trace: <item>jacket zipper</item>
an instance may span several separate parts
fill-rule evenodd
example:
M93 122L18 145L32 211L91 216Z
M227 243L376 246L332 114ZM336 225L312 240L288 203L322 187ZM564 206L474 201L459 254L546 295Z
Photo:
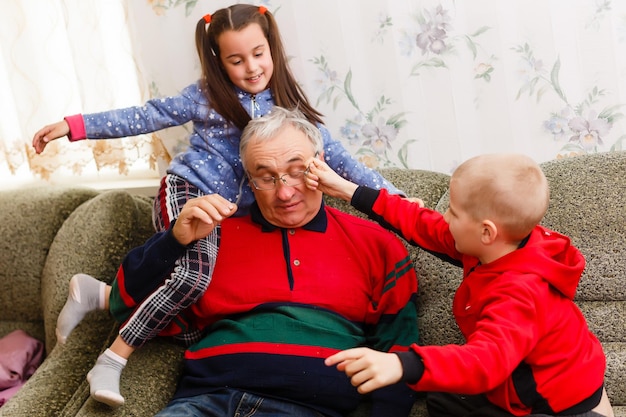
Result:
M256 101L256 94L252 94L254 95L251 95L251 117L254 118L255 118L255 110L259 111L260 110L260 106L259 105Z

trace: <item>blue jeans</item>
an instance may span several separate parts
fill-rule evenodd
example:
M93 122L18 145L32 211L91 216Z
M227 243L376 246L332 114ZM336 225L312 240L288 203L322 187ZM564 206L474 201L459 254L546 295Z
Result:
M217 391L192 397L174 399L154 417L277 417L284 416L295 417L324 417L324 415L313 409L291 402L264 397L230 388L223 388Z

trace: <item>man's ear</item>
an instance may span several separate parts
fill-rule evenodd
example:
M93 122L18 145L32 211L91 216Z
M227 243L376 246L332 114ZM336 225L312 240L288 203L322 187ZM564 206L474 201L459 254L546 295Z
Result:
M492 244L495 240L497 236L498 232L497 227L493 221L489 220L484 220L481 224L481 242L486 245Z

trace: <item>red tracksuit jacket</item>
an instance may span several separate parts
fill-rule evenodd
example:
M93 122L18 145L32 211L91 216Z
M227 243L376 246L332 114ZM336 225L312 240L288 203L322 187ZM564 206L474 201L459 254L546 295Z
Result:
M458 253L447 224L440 213L419 207L403 198L360 186L352 200L354 206L403 236L408 242L463 265L463 280L454 296L453 315L466 341L465 345L429 346L412 345L412 349L423 360L424 374L412 387L419 391L438 391L472 395L485 392L490 401L513 414L521 416L539 412L548 414L557 413L580 403L598 393L603 384L606 361L600 341L589 331L585 318L573 300L585 263L582 254L570 244L569 238L539 225L534 229L523 247L488 264L480 265L478 259Z

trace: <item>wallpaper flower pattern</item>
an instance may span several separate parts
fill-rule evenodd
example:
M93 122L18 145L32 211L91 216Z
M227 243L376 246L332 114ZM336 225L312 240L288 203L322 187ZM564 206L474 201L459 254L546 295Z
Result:
M450 173L460 161L479 153L501 151L525 152L540 162L585 153L621 150L626 136L622 110L626 78L626 60L613 59L626 41L626 5L613 0L543 0L500 2L493 0L479 0L471 3L445 0L396 2L391 1L301 2L272 0L260 2L274 13L279 23L296 75L311 99L322 112L331 131L360 160L372 168L393 167L430 169ZM210 10L197 10L207 5L194 1L161 2L151 5L165 16L183 8L189 27L199 17L231 2L212 2ZM167 148L179 150L185 145L183 139Z
M362 162L373 168L384 167L395 167L409 168L408 159L409 146L416 140L407 139L398 144L395 159L388 154L393 150L392 143L398 136L402 127L407 124L406 111L386 116L387 110L393 102L392 98L381 95L370 110L366 112L360 109L351 85L352 73L351 69L342 81L338 76L338 72L331 69L325 57L321 56L311 60L318 68L321 77L315 81L320 93L317 102L333 103L335 109L339 100L344 97L350 102L356 114L351 118L345 120L345 124L340 127L341 136L351 144L357 147L356 154ZM446 58L454 54L459 45L468 47L475 60L478 55L478 44L474 40L489 28L481 27L472 34L455 34L448 11L439 4L432 10L423 10L415 18L414 25L400 29L399 49L401 54L410 58L413 62L410 68L410 76L417 76L427 68L447 68ZM477 73L475 78L489 81L493 67L483 62L476 63ZM393 22L391 17L384 15L380 27L393 28ZM379 31L375 36L382 44L389 34Z
M626 100L626 12L626 2L612 0L475 0L468 2L445 0L376 1L372 0L314 1L270 0L253 3L266 6L277 18L293 71L312 102L321 111L332 134L361 161L374 168L391 167L426 169L450 173L459 162L478 153L508 151L525 152L540 162L580 154L623 150L626 139L626 125L623 117ZM131 41L132 63L129 73L116 75L137 80L136 105L152 97L174 94L197 79L200 71L194 45L195 23L204 15L237 1L169 0L119 1ZM185 149L189 127L184 126L161 131L144 140L151 146L130 145L131 151L113 153L106 147L100 159L123 175L132 176L132 164L137 158L158 169L155 178L162 175L171 155ZM14 173L20 164L33 165L40 157L13 147L0 155L0 168L10 162ZM60 164L48 163L49 170L42 177L58 175L60 165L77 172L67 156ZM16 114L29 120L28 127L54 122L35 114ZM1 54L6 55L8 35L0 30ZM26 149L34 132L22 130ZM56 97L41 93L42 104L48 105ZM11 61L0 61L10 73ZM71 0L57 0L67 8ZM83 158L96 158L94 151ZM95 92L83 91L85 97Z

